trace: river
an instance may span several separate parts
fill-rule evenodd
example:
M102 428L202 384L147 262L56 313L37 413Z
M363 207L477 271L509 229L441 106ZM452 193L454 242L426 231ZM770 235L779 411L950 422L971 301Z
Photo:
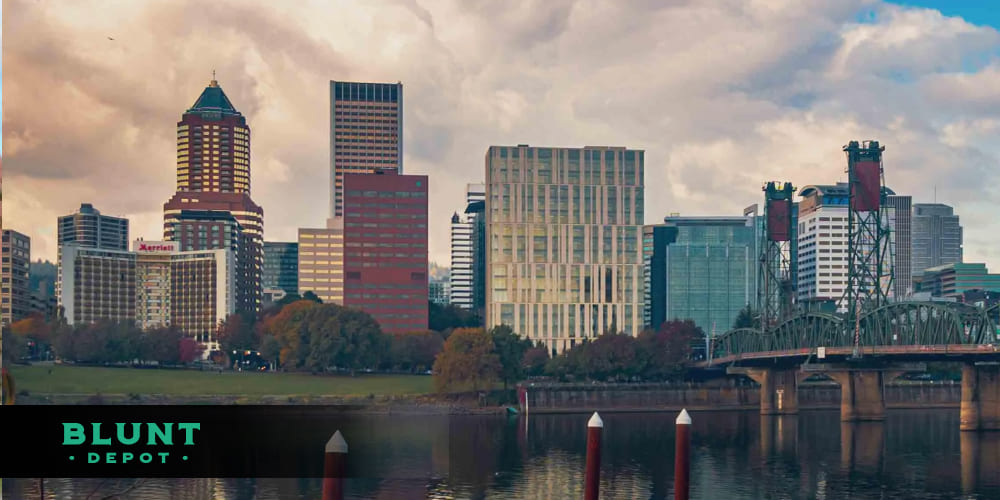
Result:
M803 411L800 416L762 417L753 412L693 412L691 483L691 499L940 499L947 498L1000 499L1000 433L960 433L957 410L890 410L884 423L842 424L837 411ZM409 499L513 499L582 498L586 424L589 414L532 415L529 419L486 416L371 416L375 426L392 426L393 438L373 445L382 447L382 462L373 466L382 478L353 478L348 483L348 498ZM665 499L673 497L674 413L602 414L605 423L601 499ZM181 499L188 500L319 499L319 479L205 479L141 480L45 479L46 499L98 499L127 490L128 498L139 500ZM38 498L38 480L4 480L3 498Z

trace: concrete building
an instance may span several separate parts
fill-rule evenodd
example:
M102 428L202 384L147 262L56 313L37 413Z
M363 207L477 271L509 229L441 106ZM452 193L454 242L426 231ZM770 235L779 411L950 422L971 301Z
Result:
M103 215L89 203L83 203L77 212L69 215L58 217L57 224L57 239L59 247L65 244L73 243L80 247L116 250L128 250L129 234L129 221L124 218Z
M433 279L429 281L429 301L444 306L450 304L450 282L447 280L435 280Z
M457 306L466 309L472 309L476 308L474 297L477 284L482 287L484 271L478 262L482 260L482 245L477 240L476 235L482 232L476 233L477 216L482 213L485 200L485 184L468 184L466 192L466 208L463 214L455 213L451 221L451 276L450 280L451 296L451 302ZM483 222L480 217L478 222Z
M427 224L428 202L428 176L395 174L391 171L372 174L344 174L344 253L344 305L361 309L370 314L386 333L400 333L424 330L428 327L428 233Z
M2 264L0 268L0 323L5 327L25 317L32 312L31 295L29 284L29 272L31 245L29 236L10 229L3 229L2 234Z
M207 231L201 234L198 230L219 226L220 231L225 224L217 221L209 223L213 216L198 215L205 221L198 222L191 218L194 213L214 213L223 218L232 217L239 224L243 242L235 253L238 278L237 309L249 312L259 312L262 302L261 278L263 263L263 211L251 198L250 129L244 116L236 110L214 77L190 109L184 112L177 126L177 191L164 206L164 240L181 242L181 251L196 251L231 248L222 242L224 234Z
M930 204L919 203L913 205L912 228L912 276L922 276L926 269L949 264L959 263L963 262L963 229L961 225L959 216L955 215L953 207L943 204L934 203Z
M331 192L330 211L331 217L343 216L343 175L349 173L372 173L379 171L403 172L403 84L370 83L330 81L330 140L331 162Z
M691 217L669 216L664 219L664 226L644 226L644 259L648 274L647 287L649 327L656 328L665 321L690 319L707 334L729 331L741 309L756 301L756 287L758 263L756 218L752 216L732 217Z
M68 324L91 323L104 320L121 322L135 320L137 295L136 280L136 253L128 251L82 247L73 242L62 246L59 265L59 281L62 285L58 292L58 302Z
M339 219L329 219L326 228L299 228L298 233L298 287L300 295L310 291L319 297L323 302L343 305L344 299L343 291L344 283L343 273L344 249L343 221Z
M136 254L136 319L138 327L145 329L167 326L171 324L172 300L171 286L172 280L172 255L180 251L180 243L176 241L150 242L140 240L133 243L133 250Z
M544 342L553 352L560 352L586 339L591 339L612 330L634 335L642 328L643 304L642 241L644 152L618 147L550 148L521 145L515 147L491 146L485 157L486 194L485 211L486 252L485 321L487 329L504 323L531 340Z
M976 290L991 292L1000 292L1000 274L989 274L986 265L982 263L954 263L930 268L925 271L919 285L919 292L928 293L934 297L946 297L958 299L964 299L964 295L968 292Z
M802 188L799 192L801 199L798 204L797 253L797 298L800 305L807 309L835 310L846 289L848 278L848 215L849 191L846 182L833 185L812 185ZM897 233L897 223L902 231L889 239L891 247L906 246L905 242L909 235L906 230L909 220L904 208L910 204L909 196L898 196L888 188L884 188L883 194L886 200L885 221L892 233ZM906 262L910 260L905 248L901 251L893 250L893 255L901 258L887 263L893 267L900 266L906 274ZM890 298L897 297L906 290L895 285L889 291ZM903 280L904 288L913 284Z
M910 296L914 291L912 279L912 196L890 195L886 199L886 204L889 210L889 224L892 229L890 238L893 255L893 291L896 298L901 300Z
M298 294L298 254L299 246L298 242L268 242L264 241L264 261L262 285L265 290L282 290L288 294Z

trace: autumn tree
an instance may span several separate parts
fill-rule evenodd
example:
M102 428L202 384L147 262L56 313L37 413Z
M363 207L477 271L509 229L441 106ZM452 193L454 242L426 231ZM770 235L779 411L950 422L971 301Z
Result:
M544 374L546 365L550 359L548 351L544 346L535 346L525 351L522 361L522 365L525 375L530 376L540 376Z
M590 376L603 380L615 379L623 377L627 378L637 375L641 367L641 358L638 351L639 347L635 337L625 334L609 333L599 337L590 343L582 345L583 353L583 361L588 369Z
M500 375L501 368L500 361L494 350L494 345L491 336L481 328L461 328L453 331L445 343L443 351L438 355L434 364L434 382L436 389L440 392L455 391L470 387L475 391L488 388Z
M645 357L643 372L644 377L651 379L675 379L681 377L686 371L689 364L693 346L697 342L703 342L704 332L690 320L673 320L662 324L659 329L655 331L647 330L640 335L638 342Z
M438 332L428 331L392 334L390 353L387 364L393 368L411 371L420 370L426 370L433 366L436 356L443 350L444 340Z
M258 346L257 336L255 330L256 323L255 318L252 314L244 312L228 315L219 326L217 333L217 338L221 349L224 354L231 357L234 351L255 350ZM230 359L230 364L235 360Z

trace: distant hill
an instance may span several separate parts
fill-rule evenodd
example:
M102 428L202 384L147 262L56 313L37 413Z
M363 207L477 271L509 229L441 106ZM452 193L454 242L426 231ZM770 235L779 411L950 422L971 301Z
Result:
M44 296L49 297L53 296L55 292L55 285L57 273L57 265L48 261L44 261L40 260L31 263L29 269L29 286L31 291L41 291Z
M433 262L429 262L429 281L442 280L447 280L450 275L450 268L448 267L440 266Z

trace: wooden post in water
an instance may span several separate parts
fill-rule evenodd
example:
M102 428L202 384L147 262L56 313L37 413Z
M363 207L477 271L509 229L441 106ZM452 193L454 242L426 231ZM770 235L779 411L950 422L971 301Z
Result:
M587 442L586 455L584 495L584 500L598 500L599 496L600 468L601 442L603 422L596 411L588 422Z
M322 491L322 500L343 500L344 496L344 476L348 450L348 445L338 429L333 435L327 443L325 447L324 473Z
M690 451L690 433L691 419L685 408L676 419L676 439L674 480L675 484L675 500L689 500Z

